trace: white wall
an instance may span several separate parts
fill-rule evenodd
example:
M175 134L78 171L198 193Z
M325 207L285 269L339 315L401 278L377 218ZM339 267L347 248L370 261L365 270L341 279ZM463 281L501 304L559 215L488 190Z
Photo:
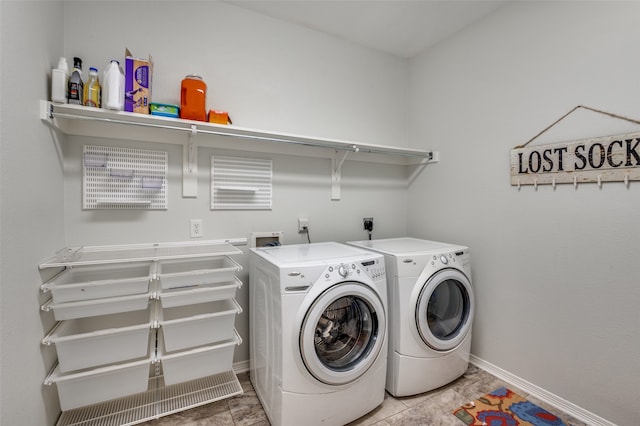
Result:
M410 186L408 229L418 236L470 245L477 302L472 353L610 421L622 425L636 424L639 413L637 385L640 381L640 288L637 244L640 236L638 221L640 183L605 183L601 189L595 184L565 185L518 189L509 185L509 151L528 140L579 103L637 119L640 111L640 57L636 53L640 40L637 18L640 12L639 2L515 2L411 61L412 140L417 147L427 146L441 152L442 161ZM569 117L538 141L546 143L638 131L640 127L583 110Z
M135 55L145 57L150 53L154 61L153 100L178 104L180 83L186 74L200 73L208 86L208 107L229 110L235 125L263 129L380 144L408 145L408 63L400 59L345 43L340 40L219 2L156 2L151 8L148 2L65 2L65 54L71 63L73 56L82 57L85 72L91 65L101 69L113 58L123 61L125 46ZM110 140L106 134L105 139L70 137L65 145L65 215L67 245L90 245L189 240L189 219L203 218L205 239L248 237L251 231L285 231L285 243L304 243L307 237L297 233L297 217L309 217L311 241L365 239L361 218L373 216L376 236L403 235L406 231L406 169L399 166L377 166L347 161L343 168L342 200L330 201L330 160L281 155L257 154L201 148L199 152L199 192L197 200L181 198L181 150L178 146L146 144L135 146L168 151L170 167L169 206L168 211L82 211L81 153L83 144L132 144ZM274 202L272 211L210 211L210 158L213 153L274 159ZM235 361L248 361L248 285L244 285L237 298L245 309L235 324L246 342L235 351ZM239 277L248 283L248 259L246 255L239 259L245 268ZM124 19L133 16L145 24Z
M0 425L38 425L53 424L59 413L56 388L43 385L44 378L55 360L55 353L50 349L42 348L40 341L53 324L52 318L40 311L40 303L44 302L38 289L42 278L37 265L64 245L63 196L63 181L62 164L48 128L39 122L39 100L48 96L48 74L62 52L63 31L61 24L63 17L62 2L43 1L15 2L2 0L0 4L1 34L1 153L0 158L1 174L0 201L1 205L0 332Z
M150 3L145 1L104 1L80 2L70 1L65 3L65 52L70 62L74 56L82 57L85 76L91 66L103 69L110 59L124 60L125 46L136 56L147 57L150 53L154 60L153 99L159 102L179 103L180 84L185 75L195 73L201 75L208 86L207 99L209 107L229 111L235 125L260 129L383 144L408 145L407 112L407 62L384 54L361 48L301 27L284 23L226 3L214 1L166 1Z
M617 424L633 424L638 414L634 387L640 380L637 358L640 353L636 246L639 237L637 185L605 184L601 190L595 185L525 188L519 191L509 185L509 149L527 140L578 103L636 117L639 84L637 47L640 37L634 18L640 11L639 3L517 2L408 63L224 4L209 2L158 2L148 12L149 2L0 2L2 29L2 148L1 224L2 262L0 290L1 316L1 424L52 424L57 412L54 387L41 386L54 355L39 342L52 323L51 314L39 313L38 264L63 245L188 240L188 219L203 217L206 238L247 236L251 230L285 230L287 243L305 240L294 230L297 216L309 216L313 241L362 239L361 217L375 216L375 238L407 234L465 244L471 246L478 305L472 353ZM274 210L267 212L210 212L207 164L211 153L238 154L205 148L200 155L200 193L197 199L181 199L179 182L170 182L170 209L165 212L90 212L81 210L79 154L85 143L124 144L110 139L71 137L63 144L64 160L58 158L52 136L38 118L38 100L49 96L47 75L59 56L83 56L85 70L123 57L124 46L141 56L151 53L155 59L154 99L177 103L179 83L186 73L201 72L209 86L209 106L229 110L237 125L366 142L440 150L443 161L422 171L407 194L404 169L396 166L377 167L348 161L345 165L342 201L330 202L329 160L277 155L255 155L274 159ZM547 142L637 129L624 123L581 114L547 136ZM166 145L143 144L145 148L169 150L170 169L179 176L180 152ZM190 46L187 40L206 40L211 47L204 51ZM239 320L241 335L248 337L246 311ZM247 360L248 342L237 351L236 361ZM146 28L124 18L146 16ZM246 285L238 297L245 308L248 291Z
M73 56L83 57L85 74L90 65L101 69L113 58L123 60L125 46L140 57L152 53L155 65L153 90L155 101L178 103L180 81L187 73L201 73L208 84L209 107L229 110L236 125L379 144L408 145L408 62L217 2L138 2L26 2L0 1L2 20L2 282L1 424L52 424L59 412L55 387L41 385L56 356L52 348L43 348L39 342L53 324L52 314L38 312L44 298L38 288L43 279L36 266L63 246L188 240L188 219L203 218L206 239L248 237L251 231L283 230L286 243L305 242L305 237L297 234L296 221L299 216L309 217L312 241L363 239L362 218L367 215L375 217L375 233L381 237L405 234L407 172L402 166L373 166L348 160L343 167L342 201L330 201L330 160L201 148L198 199L182 199L179 177L169 182L169 210L141 212L81 211L81 152L83 144L132 145L124 141L55 135L39 120L39 100L49 98L49 72L63 54L71 64ZM213 153L274 159L274 207L272 211L212 212L210 208L208 164ZM148 143L134 146L168 151L170 176L181 176L181 151L174 146ZM245 308L236 325L246 342L236 350L235 361L248 361L248 313ZM246 308L248 304L247 255L239 257L245 268L240 277L246 282L237 299ZM59 157L54 140L61 140Z

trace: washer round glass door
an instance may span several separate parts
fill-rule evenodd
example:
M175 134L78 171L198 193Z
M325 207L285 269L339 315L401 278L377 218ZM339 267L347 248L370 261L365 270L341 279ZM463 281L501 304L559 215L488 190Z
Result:
M415 315L419 333L425 343L434 350L443 351L451 350L459 345L471 329L474 310L473 291L470 282L464 274L454 269L444 269L431 276L423 287L418 298Z
M303 361L307 369L317 380L330 385L340 385L354 381L364 374L377 359L385 340L386 324L386 315L381 300L371 288L356 282L344 282L330 287L316 299L306 313L300 332L300 349Z

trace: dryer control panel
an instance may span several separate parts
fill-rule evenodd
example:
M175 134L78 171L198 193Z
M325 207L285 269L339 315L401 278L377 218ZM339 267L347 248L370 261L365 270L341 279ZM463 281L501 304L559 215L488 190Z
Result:
M453 253L445 253L441 254L434 254L432 257L431 261L431 265L434 266L438 263L442 264L443 265L447 265L451 262L452 263L456 263L456 258L455 258Z
M432 254L429 260L429 264L433 270L438 270L447 267L462 269L466 274L470 276L470 261L469 248L464 248L466 249L448 252Z

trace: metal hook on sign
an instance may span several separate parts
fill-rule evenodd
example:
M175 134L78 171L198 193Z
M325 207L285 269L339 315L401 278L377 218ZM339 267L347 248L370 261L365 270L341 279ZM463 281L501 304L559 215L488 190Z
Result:
M574 188L577 189L577 184L578 186L577 180L577 176L574 176L574 182L573 180Z
M552 179L552 186L555 191L556 185L556 180L554 176Z
M597 183L599 188L602 188L602 184L601 175L598 175L597 178Z
M521 188L520 178L519 180L518 178L517 185L517 189L520 190Z
M629 187L629 173L626 173L624 177L624 182L625 186Z
M537 185L538 187L537 180L537 179L534 179L534 189L537 190Z

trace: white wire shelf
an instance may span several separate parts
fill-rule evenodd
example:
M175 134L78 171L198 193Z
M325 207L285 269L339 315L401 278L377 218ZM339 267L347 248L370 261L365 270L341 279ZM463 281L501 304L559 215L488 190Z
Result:
M149 129L157 129L191 135L210 135L264 142L264 143L317 148L333 151L340 151L364 154L372 154L417 160L419 162L436 160L433 152L415 149L402 148L348 141L267 131L227 125L221 125L212 123L127 112L120 112L69 104L59 104L41 100L41 118L57 127L67 134L89 135L90 130L80 122L108 123L128 126L145 127ZM117 132L109 132L109 137L129 139L136 138L145 139L143 135L128 132L120 137ZM173 138L167 141L155 140L159 142L179 143ZM237 144L237 139L235 148L242 150L243 146ZM382 162L395 162L382 159L378 158ZM255 150L253 146L245 149ZM93 136L102 136L100 133ZM370 161L376 162L372 157Z
M169 386L165 386L163 376L150 377L148 391L88 406L62 412L56 426L110 426L133 425L227 398L244 393L242 387L233 370L215 375Z
M153 261L171 259L194 258L205 257L239 255L243 252L234 245L244 245L248 242L246 238L224 240L212 240L200 242L179 242L136 244L126 245L67 247L60 250L53 256L39 265L40 269L59 267L67 267L102 264Z

